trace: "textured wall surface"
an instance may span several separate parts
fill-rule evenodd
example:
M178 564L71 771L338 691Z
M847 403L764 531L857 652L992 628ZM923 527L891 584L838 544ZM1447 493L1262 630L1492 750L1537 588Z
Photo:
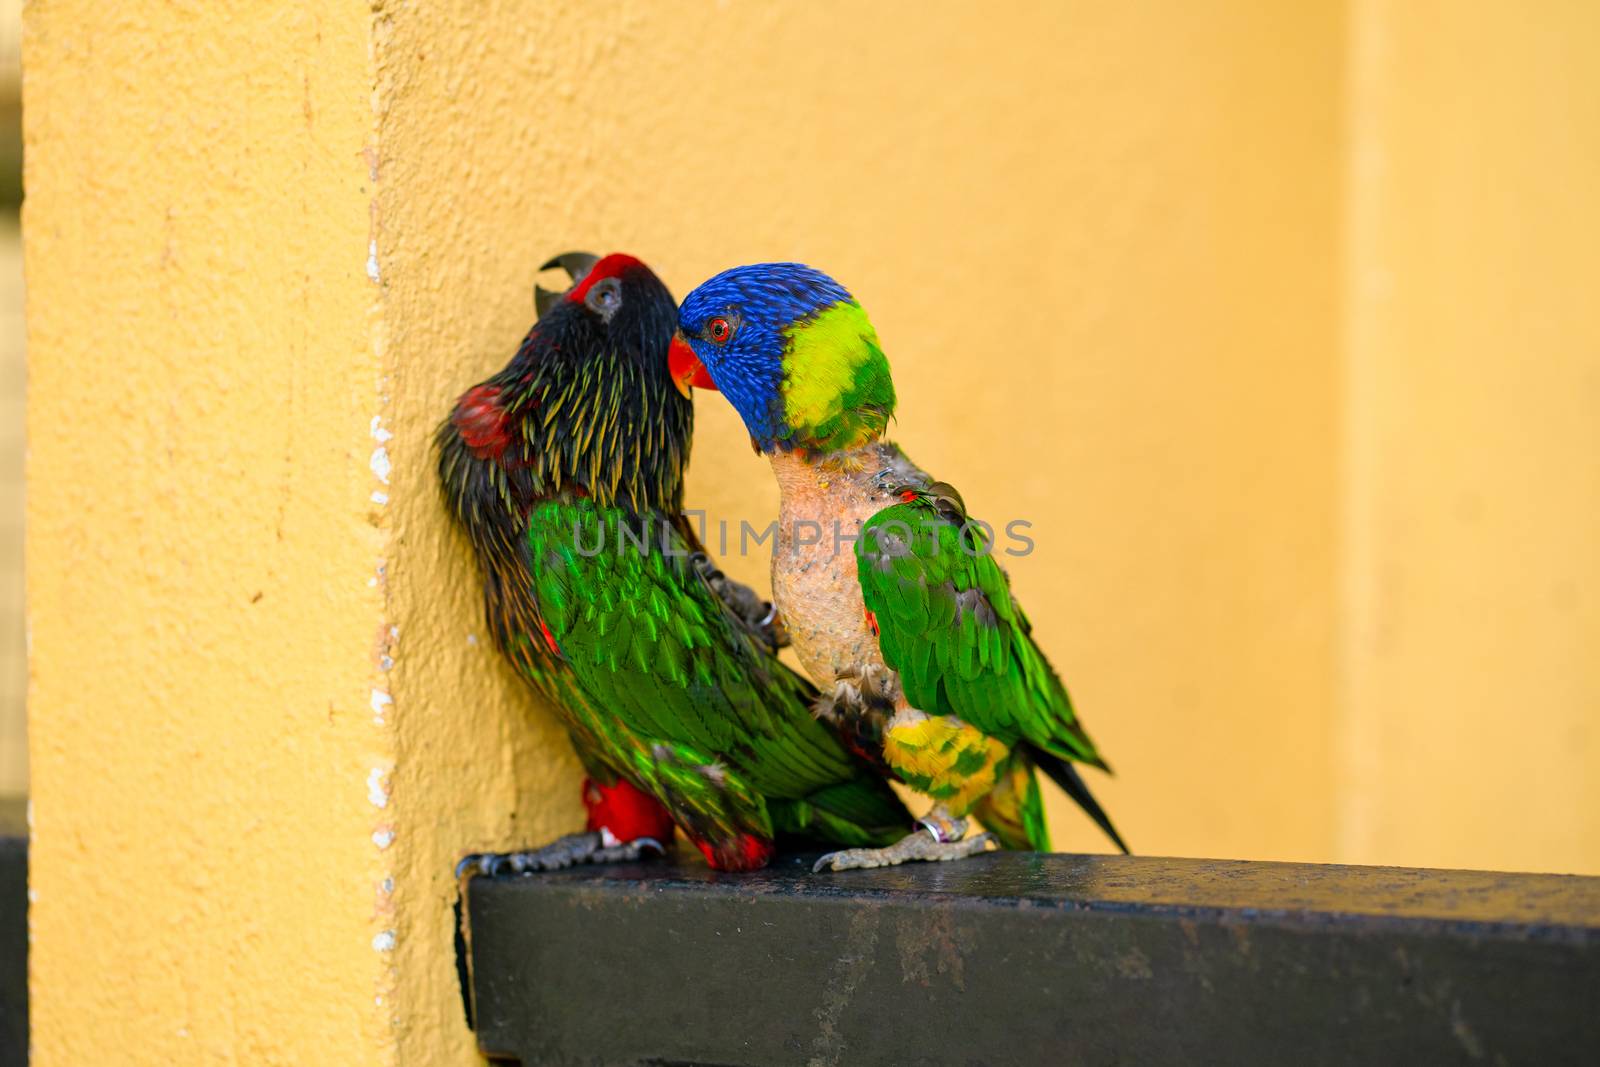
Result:
M1591 3L1485 4L1459 19L1456 4L1362 1L1352 48L1351 246L1346 585L1349 635L1341 781L1341 856L1352 861L1600 872L1600 447L1600 58L1600 8Z
M320 14L253 3L222 10L50 1L30 8L25 46L28 203L24 214L30 343L28 567L32 645L30 706L33 1063L40 1064L231 1062L262 1064L373 1063L392 1041L380 997L386 961L373 942L390 924L379 882L391 870L371 837L384 815L369 800L368 774L393 762L393 729L374 726L368 697L378 678L382 590L369 584L385 535L373 522L370 424L381 389L369 322L377 291L365 274L371 185L364 156L372 126L366 5L319 5Z

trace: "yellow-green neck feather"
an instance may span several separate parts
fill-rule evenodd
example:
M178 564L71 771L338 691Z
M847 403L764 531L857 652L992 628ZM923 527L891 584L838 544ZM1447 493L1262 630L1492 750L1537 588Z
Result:
M785 419L791 445L828 453L858 447L881 437L895 408L895 394L890 369L873 327L860 305L854 301L838 303L788 329L782 381Z

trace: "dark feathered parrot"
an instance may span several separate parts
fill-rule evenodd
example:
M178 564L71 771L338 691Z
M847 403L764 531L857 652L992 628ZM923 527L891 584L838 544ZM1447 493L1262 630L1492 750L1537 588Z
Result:
M674 389L668 371L668 347L675 343L676 304L663 283L637 258L572 254L555 259L575 281L565 295L538 292L541 316L505 369L465 392L438 432L439 472L449 510L468 536L483 574L486 618L494 641L527 681L559 711L586 771L587 830L531 852L467 857L466 871L529 870L631 858L661 847L677 826L718 869L747 870L765 865L780 834L859 846L895 840L911 822L898 798L811 715L815 690L776 659L769 607L711 567L681 510L692 427L692 405Z
M957 859L984 849L991 834L1004 848L1049 849L1035 767L1063 786L1123 852L1123 842L1073 766L1076 762L1107 769L1072 708L1066 689L1036 644L1029 624L992 552L992 535L969 520L959 494L915 468L897 447L881 439L896 402L889 366L865 312L844 288L822 272L797 264L762 264L725 271L688 294L678 322L690 348L671 351L674 381L719 389L738 410L758 451L769 456L780 486L781 508L773 559L773 596L802 665L825 692L820 711L856 748L935 802L924 828L887 849L856 848L826 856L817 867L875 867L917 859ZM971 813L990 833L965 837Z

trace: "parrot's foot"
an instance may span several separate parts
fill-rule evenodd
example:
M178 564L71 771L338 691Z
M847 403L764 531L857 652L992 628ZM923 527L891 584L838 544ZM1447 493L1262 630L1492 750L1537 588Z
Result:
M462 859L456 867L456 878L478 875L521 874L557 870L582 864L599 864L637 861L649 852L660 856L664 851L662 843L654 838L642 837L623 842L602 831L588 831L564 836L547 845L532 851L470 854Z
M957 841L941 841L928 831L918 831L887 847L875 849L860 848L843 850L824 855L813 866L813 873L828 869L834 870L863 869L891 866L913 861L949 861L963 859L984 851L995 839L992 834L985 833Z

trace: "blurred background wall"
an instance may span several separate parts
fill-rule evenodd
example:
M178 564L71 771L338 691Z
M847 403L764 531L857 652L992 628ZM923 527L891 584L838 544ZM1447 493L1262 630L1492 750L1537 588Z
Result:
M1463 4L1439 0L1361 0L1352 7L1344 155L1346 272L1343 290L1340 675L1336 855L1356 861L1600 872L1600 195L1600 5L1582 0Z
M27 782L27 750L25 742L25 707L27 676L22 569L24 421L26 375L22 310L22 268L18 216L21 193L21 93L20 70L21 0L0 0L0 809L25 794Z

